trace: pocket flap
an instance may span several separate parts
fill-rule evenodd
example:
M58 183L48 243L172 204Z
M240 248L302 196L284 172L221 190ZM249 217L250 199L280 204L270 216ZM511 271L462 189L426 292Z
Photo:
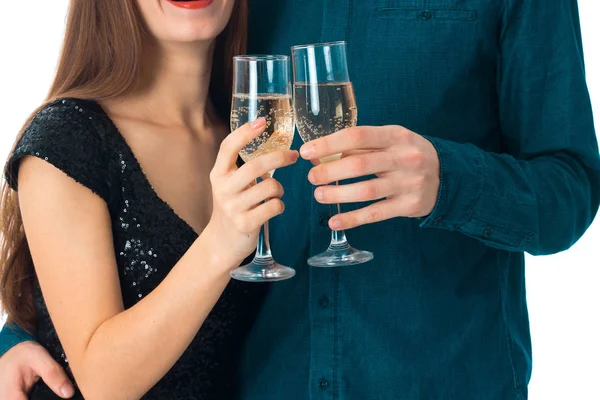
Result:
M475 10L462 9L436 8L430 8L426 9L418 8L379 8L377 11L377 17L384 19L395 19L418 20L446 20L469 21L474 20L476 16Z

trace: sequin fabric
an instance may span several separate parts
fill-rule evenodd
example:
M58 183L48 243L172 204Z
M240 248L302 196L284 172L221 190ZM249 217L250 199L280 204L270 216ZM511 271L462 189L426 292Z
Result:
M111 216L115 252L125 308L133 306L157 287L198 236L195 231L184 221L156 194L130 148L116 127L96 102L73 99L59 99L48 105L36 115L9 159L6 179L13 188L17 189L18 161L27 155L33 155L48 162L101 197L107 203ZM142 398L149 399L225 399L236 397L237 388L237 363L243 341L254 320L267 286L231 281L193 341L172 369ZM38 285L36 285L36 307L38 323L37 339L71 375L68 363L51 320Z

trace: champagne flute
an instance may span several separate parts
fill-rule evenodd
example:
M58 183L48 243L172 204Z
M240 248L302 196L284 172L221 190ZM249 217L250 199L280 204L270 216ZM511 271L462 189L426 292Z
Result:
M353 87L349 77L346 58L346 43L341 41L328 43L296 46L292 48L294 79L294 109L297 129L302 139L305 143L336 132L343 129L355 126L357 122L357 109ZM350 246L343 230L338 231L332 230L330 245L326 251L308 259L308 264L317 267L337 267L364 263L373 259L373 253L366 251L358 250ZM319 160L323 163L341 159L341 154L336 154ZM337 213L340 213L340 205L337 203Z
M265 55L267 56L235 56L233 62L234 66L232 106L230 118L230 126L232 131L247 123L262 117L266 119L265 131L245 146L239 154L245 163L254 158L274 151L290 149L294 133L294 120L292 106L291 81L289 71L289 56ZM296 270L278 263L272 257L269 241L268 221L261 228L258 238L255 256L250 263L231 271L231 277L240 281L261 282L276 281L292 278ZM268 174L273 177L274 170Z

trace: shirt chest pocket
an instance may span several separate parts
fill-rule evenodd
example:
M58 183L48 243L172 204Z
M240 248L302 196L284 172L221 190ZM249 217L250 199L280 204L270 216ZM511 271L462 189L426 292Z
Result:
M431 116L423 115L444 105L448 92L460 97L466 90L471 69L477 64L479 50L477 37L480 18L479 2L488 0L376 0L374 1L354 2L355 10L348 40L351 44L350 61L362 67L356 71L370 83L365 87L356 84L357 94L361 94L360 101L366 104L382 103L376 118L407 123L425 120ZM402 93L403 103L401 108L403 115L398 115L398 107L389 107L398 102L398 93Z
M391 49L404 52L408 54L425 56L430 54L434 57L441 55L463 54L472 52L475 37L477 18L477 10L470 4L462 0L414 1L387 0L387 1L374 2L377 6L370 12L374 17L376 35L380 38L386 37Z

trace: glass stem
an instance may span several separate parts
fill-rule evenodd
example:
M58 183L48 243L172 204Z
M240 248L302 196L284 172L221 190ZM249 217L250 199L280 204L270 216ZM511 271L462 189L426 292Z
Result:
M335 231L337 230L331 230L331 241L329 247L330 250L339 250L349 248L349 246L344 230ZM334 205L330 205L331 215L333 216L341 213L340 203L336 203L334 209ZM337 180L335 183L336 187L338 184Z
M272 259L272 257L269 240L269 232L268 221L262 225L258 236L257 243L257 249L255 255L255 260L259 259L267 261Z
M269 237L269 221L266 221L261 227L258 237L257 242L257 247L256 252L254 257L254 261L260 263L269 263L273 260L270 246ZM270 177L273 178L274 170L269 172ZM264 179L261 178L257 179L257 184Z

